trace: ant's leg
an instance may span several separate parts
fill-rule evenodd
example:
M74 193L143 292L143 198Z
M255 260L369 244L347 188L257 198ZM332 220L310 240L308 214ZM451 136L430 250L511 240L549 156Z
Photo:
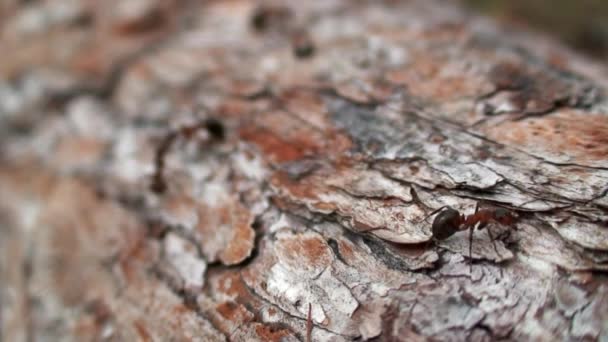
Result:
M470 273L472 273L472 249L473 233L475 226L476 225L472 225L470 226L469 227L469 259ZM475 211L474 213L477 214L479 210L479 202L476 202Z
M496 255L500 257L500 253L499 253L496 245L495 240L491 231L490 227L488 226L486 229L496 254Z
M500 253L499 253L496 245L495 240L491 231L490 227L488 226L486 229L490 238L492 244L494 249L497 256L500 257ZM502 279L503 275L504 277L502 267L499 267L500 275Z
M472 250L473 232L473 226L470 226L469 229L469 257L470 273L472 273Z
M415 300L411 307L409 311L407 322L411 323L411 319L413 314L413 311L418 303L418 301L416 298Z

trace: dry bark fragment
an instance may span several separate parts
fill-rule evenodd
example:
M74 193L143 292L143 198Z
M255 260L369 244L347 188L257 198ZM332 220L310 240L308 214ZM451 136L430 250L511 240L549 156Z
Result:
M608 173L605 160L607 70L527 32L512 39L497 25L435 1L385 2L303 2L287 6L263 5L244 0L223 2L139 1L116 7L113 1L79 7L72 12L60 12L64 1L26 5L10 2L7 9L16 19L1 22L11 34L0 41L11 50L0 67L8 77L0 83L0 222L1 332L6 339L111 340L297 341L311 335L312 341L385 340L602 340L608 338L608 294L605 273L608 268ZM479 202L483 206L502 206L520 215L513 228L489 224L496 239L496 251L483 230L475 230L471 270L468 261L468 234L462 231L436 244L431 241L432 210L448 205L468 216ZM30 27L26 18L51 18ZM212 119L217 128L196 129ZM164 191L150 189L161 178ZM219 130L223 139L208 139Z

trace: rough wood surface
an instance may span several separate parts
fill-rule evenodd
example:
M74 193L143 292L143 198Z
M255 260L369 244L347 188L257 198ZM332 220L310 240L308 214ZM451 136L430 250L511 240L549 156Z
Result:
M0 330L4 341L63 340L86 341L305 341L310 310L312 341L523 340L608 340L608 132L607 71L541 36L512 31L440 1L299 1L259 4L248 1L21 1L0 1L0 52ZM431 220L424 217L447 204L469 215L477 205L508 208L520 217L513 227L489 224L497 242L494 250L485 230L475 230L471 271L468 262L468 233L463 231L435 244L431 240Z

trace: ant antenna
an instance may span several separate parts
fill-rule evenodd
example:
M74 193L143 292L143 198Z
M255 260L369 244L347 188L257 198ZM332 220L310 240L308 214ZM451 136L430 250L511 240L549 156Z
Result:
M425 217L425 218L418 222L426 221L429 217L430 217L435 214L443 210L444 209L448 208L450 206L445 205L433 211Z

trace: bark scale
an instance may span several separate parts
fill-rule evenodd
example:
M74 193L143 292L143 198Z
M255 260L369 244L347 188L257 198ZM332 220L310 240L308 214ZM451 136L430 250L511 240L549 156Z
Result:
M605 95L607 71L541 36L510 30L439 1L254 3L249 1L63 1L28 3L5 1L0 16L3 31L0 94L0 328L5 341L50 340L98 340L305 341L310 307L313 341L518 340L608 340L608 109ZM429 213L447 204L468 216L479 202L481 208L502 207L519 216L514 226L489 225L497 248L483 229L474 231L470 271L467 231L433 244Z

